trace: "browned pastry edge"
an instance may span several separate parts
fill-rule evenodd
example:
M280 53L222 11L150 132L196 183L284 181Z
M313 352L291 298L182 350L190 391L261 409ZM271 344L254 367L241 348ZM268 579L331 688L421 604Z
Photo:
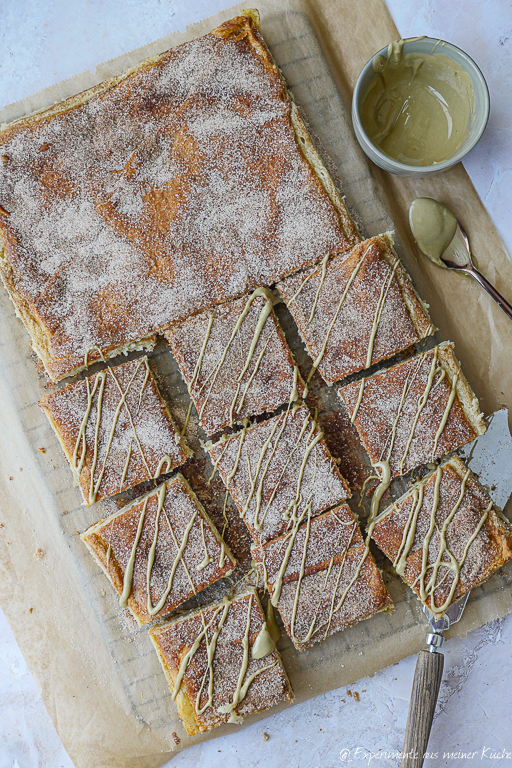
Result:
M173 419L167 404L161 393L157 380L152 371L146 358L142 357L137 360L146 360L149 368L151 381L161 405L163 412L167 418L174 432L176 442L180 447L185 455L182 464L193 455L193 451L188 447L185 437L181 435ZM39 400L38 404L41 409L45 413L66 458L70 466L72 465L72 453L69 449L64 440L58 423L54 417L54 412L49 405L54 393L48 393ZM149 477L145 476L140 478L137 483L133 483L131 487L147 480L155 479L170 470L163 464L160 472L157 477ZM90 506L89 501L85 494L81 483L79 481L79 485L85 505ZM74 382L66 385L57 391L60 391L75 387L78 382ZM98 491L95 501L99 501L105 497ZM94 379L97 374L93 374L89 379ZM112 370L115 370L121 366L115 366ZM172 469L181 465L177 463Z
M484 525L486 531L496 549L497 555L487 568L483 570L478 579L471 583L463 582L458 584L452 602L454 602L475 587L481 584L512 558L512 524L503 514L501 510L493 503ZM378 524L388 517L393 514L395 506L406 502L414 493L416 487L423 486L431 480L437 470L434 470L415 484L395 502L382 511L379 515L374 531L378 528ZM371 536L387 557L391 558L391 553L397 551L402 539L402 534L394 536L389 532L390 536ZM470 472L466 485L466 489L477 497L484 509L492 500ZM468 469L459 457L453 456L440 465L441 469L445 467L450 467L462 481ZM403 580L414 592L418 600L422 601L408 578L404 576Z
M454 353L454 342L446 341L438 345L438 360L446 374L448 381L451 387L456 374L458 376L455 388L457 397L464 415L475 434L474 437L483 434L487 429L484 415L480 410L478 399L471 388ZM422 356L431 354L432 350L427 351L401 362L389 368L377 372L366 378L366 381L391 373L401 366L418 359ZM362 435L356 419L355 423L362 442L373 464L380 460L380 456L372 452L372 448L368 445L364 433ZM338 395L344 403L351 416L352 412L343 395L345 389L359 387L359 381L338 388Z
M161 485L122 508L115 514L100 520L86 529L80 537L91 553L95 560L107 577L118 594L121 595L123 588L124 572L121 568L113 553L108 556L109 544L101 537L101 531L105 523L109 523L116 518L124 515L136 506L142 505L147 498L158 493ZM183 475L178 474L171 480L165 481L166 486L177 482L181 483L204 518L216 540L222 546L223 541L218 531L191 486ZM130 611L140 626L147 624L148 620L141 616L137 602L130 593L127 603ZM229 575L236 565L236 561L228 546L224 542L224 553L234 567L227 573L223 575ZM171 611L164 608L158 616L163 616ZM155 617L151 617L149 621L153 621ZM107 569L107 557L109 566Z
M245 10L244 14L225 22L209 33L221 37L227 37L237 33L250 32L250 42L259 55L259 59L263 67L278 74L284 85L284 89L291 106L290 121L296 137L297 147L320 182L336 211L348 239L354 244L362 240L344 204L343 200L318 152L296 105L273 58L260 33L259 14L257 10ZM56 358L49 353L49 331L35 309L17 289L16 282L7 254L12 234L3 221L4 216L0 214L0 275L14 305L16 314L23 322L31 338L33 348L41 359L50 379L55 382L78 373L88 367L82 357L71 354ZM166 52L146 59L123 73L110 78L91 88L68 98L59 103L16 120L0 130L0 138L4 143L19 129L30 127L64 113L115 87L132 74L142 72L156 65ZM87 361L88 366L103 357L107 359L139 349L152 349L156 342L156 334L165 331L166 326L155 328L151 335L127 340L121 345L103 345L101 352L92 349ZM276 280L285 276L276 274ZM258 36L252 34L257 29Z
M458 374L456 389L457 396L462 406L465 415L477 435L484 434L487 428L484 416L480 409L479 402L477 397L468 382L460 364L454 353L454 342L445 341L439 345L438 357L441 362L451 384L453 383L454 377Z
M178 616L168 621L159 622L149 630L149 636L153 643L168 682L170 690L174 689L179 669L171 668L156 639L159 633L166 631L175 624L197 615L206 609L214 609L223 603L215 603L196 610L185 615ZM197 720L194 704L190 699L182 681L175 699L179 715L188 735L192 735L210 730L220 723L206 727ZM287 674L278 651L274 651L278 659L278 664L287 686L286 695L282 700L290 702L294 700L294 694ZM251 595L265 622L265 615L256 590L251 589L236 596L236 600L243 599ZM265 711L261 709L257 711Z
M393 232L390 231L375 237L387 241L388 248L383 248L381 255L391 267L395 264L395 259L398 260L398 267L395 273L395 277L399 285L403 299L407 307L413 325L418 334L419 338L422 339L434 334L437 329L432 323L428 314L428 306L423 302L415 288L411 278L395 251L394 247Z

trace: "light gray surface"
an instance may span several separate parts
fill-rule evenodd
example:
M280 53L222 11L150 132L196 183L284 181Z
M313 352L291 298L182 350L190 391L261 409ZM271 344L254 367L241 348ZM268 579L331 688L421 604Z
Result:
M353 686L361 698L357 702L343 689L331 692L237 732L182 752L170 761L167 766L251 767L306 766L329 768L351 761L351 765L397 766L397 759L387 754L401 749L415 659L409 659ZM166 0L52 0L9 0L0 3L1 33L0 68L0 105L12 102L46 86L173 31L229 5L229 0L185 0L170 3ZM486 134L465 164L508 249L512 254L512 80L510 63L512 52L512 8L507 1L388 0L388 6L403 36L422 34L442 37L465 49L477 61L488 81L491 95L491 118ZM439 755L425 765L473 765L512 766L511 677L512 616L474 631L464 640L456 639L446 644L445 676L431 738L431 749ZM64 751L4 616L0 611L0 768L71 768L71 762ZM471 758L442 756L459 750L471 754ZM480 265L485 272L485 254L477 254Z

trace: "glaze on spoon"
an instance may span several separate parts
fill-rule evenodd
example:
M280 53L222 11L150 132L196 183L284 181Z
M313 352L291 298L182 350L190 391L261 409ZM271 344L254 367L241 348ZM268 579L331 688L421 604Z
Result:
M412 232L421 251L435 263L440 266L455 270L458 274L472 276L488 292L508 316L512 320L512 307L476 268L473 263L467 233L451 211L440 203L430 198L417 198L411 205L409 211L409 219Z

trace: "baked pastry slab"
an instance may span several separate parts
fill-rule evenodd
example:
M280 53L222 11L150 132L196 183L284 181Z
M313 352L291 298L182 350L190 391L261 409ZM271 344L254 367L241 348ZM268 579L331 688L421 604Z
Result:
M150 636L155 646L177 704L179 714L189 735L209 730L225 722L240 723L245 716L266 710L282 701L293 701L293 692L280 658L270 637L256 590L251 590L232 598L225 598L222 603L202 608L184 616L180 616L150 629Z
M469 442L486 430L484 417L480 411L478 401L471 389L454 355L452 343L445 342L433 349L362 380L340 388L339 393L349 412L373 464L388 460L392 478L404 474L411 469L435 460Z
M272 411L290 400L293 393L302 394L304 385L297 378L292 357L278 321L272 308L274 299L270 290L260 288L248 297L226 303L190 318L168 330L165 334L175 356L199 415L202 426L209 435L246 417Z
M335 383L348 375L391 357L434 332L427 310L416 293L409 278L394 251L392 236L388 233L363 241L347 253L339 253L317 265L283 280L277 287L293 317L315 365L327 384Z
M127 489L165 473L184 463L191 453L182 437L178 434L166 405L160 394L146 356L102 371L81 381L63 387L42 397L38 404L46 414L59 440L72 469L75 481L80 487L85 503L89 505L102 498L113 496Z
M154 341L154 333L194 313L240 295L259 285L270 285L287 274L320 260L324 255L351 246L361 238L319 156L250 13L228 21L210 33L147 60L126 72L48 109L11 123L0 134L0 273L51 379L56 381L83 368L88 349L90 361L105 358Z
M260 547L253 547L253 556L274 604L278 609L286 629L297 650L303 650L337 632L392 606L392 602L373 558L361 535L357 522L348 506L343 504L317 517L308 516L305 522L278 538Z
M86 530L81 537L119 594L121 607L128 607L141 625L165 615L215 581L231 573L236 562L185 478L179 474L110 517L97 523Z
M397 572L414 591L421 601L437 614L443 614L451 604L486 579L512 557L512 528L462 461L454 457L415 485L404 495L379 515L373 530L372 537L385 554L392 560Z
M263 544L281 535L309 514L315 516L351 496L348 488L326 446L321 433L306 406L290 407L279 415L254 425L214 444L206 446L214 463L229 491L255 542Z

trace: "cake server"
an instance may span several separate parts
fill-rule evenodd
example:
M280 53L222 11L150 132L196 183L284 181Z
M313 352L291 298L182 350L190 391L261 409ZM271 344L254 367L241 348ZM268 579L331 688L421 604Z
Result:
M473 264L468 235L463 227L450 210L440 203L430 198L417 198L411 205L409 213L409 219L412 232L421 251L439 266L443 266L471 276L477 281L498 304L512 320L512 307L496 289L476 268ZM454 232L453 236L443 241L443 234Z
M422 609L427 617L432 630L427 636L426 641L429 650L419 651L414 677L401 761L401 768L421 768L424 762L441 682L444 664L444 655L439 651L444 642L443 632L449 629L451 625L459 621L462 615L470 593L468 592L458 601L450 605L445 614L440 617L436 617L425 604Z

